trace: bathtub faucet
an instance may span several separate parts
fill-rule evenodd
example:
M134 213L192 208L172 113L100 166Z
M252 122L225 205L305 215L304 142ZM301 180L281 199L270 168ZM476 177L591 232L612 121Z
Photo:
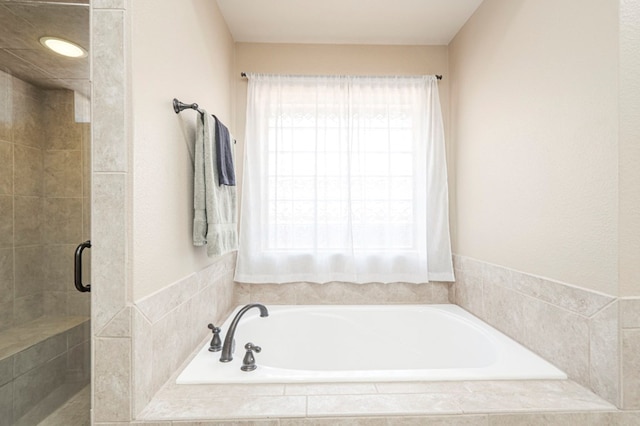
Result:
M234 337L237 326L241 318L246 312L252 308L257 307L260 311L260 317L267 317L269 314L267 309L264 305L257 303L253 304L249 304L243 307L235 316L230 325L225 338L223 346L221 355L220 362L228 362L233 359L234 341Z

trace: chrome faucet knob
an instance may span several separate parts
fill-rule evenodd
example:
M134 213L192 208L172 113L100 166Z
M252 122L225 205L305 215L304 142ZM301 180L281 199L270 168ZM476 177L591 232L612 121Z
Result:
M241 366L241 370L247 372L255 370L257 367L255 363L255 358L253 354L254 350L257 353L261 352L261 347L257 346L250 342L245 345L246 353L243 359L243 365Z
M216 352L221 350L222 348L222 343L220 337L221 328L215 326L212 324L208 324L208 328L212 330L213 336L208 350L211 352Z

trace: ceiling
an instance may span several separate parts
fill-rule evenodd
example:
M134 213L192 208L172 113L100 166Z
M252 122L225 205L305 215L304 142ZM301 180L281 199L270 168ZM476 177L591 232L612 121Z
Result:
M371 44L447 45L483 0L228 0L216 0L236 42ZM67 58L54 54L40 45L39 38L43 36L55 36L67 39L89 50L90 33L89 0L0 0L0 69L37 86L47 88L68 88L89 97L89 58Z
M447 45L482 2L481 0L281 0L216 0L236 42L295 43L442 45Z
M56 54L43 47L39 42L41 36L54 36L66 39L80 45L88 51L90 36L89 0L0 0L0 69L37 86L47 88L68 88L89 97L89 58L67 58Z

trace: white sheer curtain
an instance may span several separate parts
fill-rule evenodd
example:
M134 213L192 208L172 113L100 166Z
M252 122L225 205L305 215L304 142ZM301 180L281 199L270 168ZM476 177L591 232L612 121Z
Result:
M345 281L354 283L452 281L453 275L448 223L448 203L444 137L436 76L403 77L298 76L249 74L239 253L235 278L237 282L264 283Z

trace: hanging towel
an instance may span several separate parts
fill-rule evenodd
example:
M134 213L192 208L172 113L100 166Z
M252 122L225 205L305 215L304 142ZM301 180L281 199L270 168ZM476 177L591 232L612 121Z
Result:
M207 245L207 256L214 256L221 255L236 250L238 245L237 230L237 213L236 186L218 185L216 181L216 173L217 155L215 145L216 124L214 118L203 110L202 119L197 120L194 166L194 215L193 244L197 246Z
M216 149L217 159L218 183L219 185L236 186L234 167L229 132L227 128L217 117L213 116L216 123Z

